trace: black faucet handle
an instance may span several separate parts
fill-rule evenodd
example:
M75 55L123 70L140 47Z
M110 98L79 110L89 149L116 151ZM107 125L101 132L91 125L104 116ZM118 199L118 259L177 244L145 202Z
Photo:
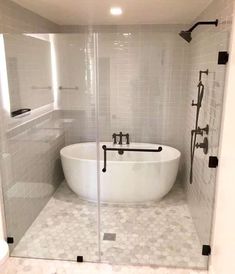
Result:
M113 132L112 139L114 139L114 142L112 143L116 144L117 142L117 137L116 139L117 135L118 134L114 133Z
M201 143L196 143L195 146L197 148L201 148Z
M205 132L208 136L209 132L209 126L207 123L206 127L202 128L198 127L198 131L199 129L202 133Z

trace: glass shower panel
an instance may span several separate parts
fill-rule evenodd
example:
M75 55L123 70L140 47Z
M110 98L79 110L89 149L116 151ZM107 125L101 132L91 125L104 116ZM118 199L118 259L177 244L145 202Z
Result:
M6 60L9 90L10 108L5 114L4 145L2 161L3 179L3 191L7 229L7 235L10 240L11 256L37 258L86 261L98 261L99 257L98 250L97 220L96 173L96 146L87 154L81 155L81 161L92 161L92 169L94 174L91 185L86 186L87 193L92 190L95 196L93 203L81 199L72 186L81 184L81 177L85 178L87 172L70 176L70 165L77 167L77 162L72 160L75 156L80 155L81 148L78 143L96 142L96 111L94 81L94 41L93 34L83 33L84 34L16 35L4 35ZM24 108L30 108L32 112L12 118L9 112ZM62 171L61 155L63 159L63 167L65 172ZM52 97L53 102L47 100ZM66 147L60 154L60 150Z
M181 244L184 239L184 219L190 216L186 210L182 187L179 182L174 183L177 173L180 155L182 149L181 134L183 114L182 101L184 80L182 80L185 68L184 56L187 50L184 46L180 47L178 38L173 31L143 29L137 30L99 33L98 53L99 73L99 122L101 147L104 141L107 148L119 149L119 151L107 151L107 161L106 172L102 172L100 181L101 201L101 259L106 262L134 264L176 266L190 251L180 253ZM192 223L188 222L186 226L191 229ZM122 145L118 144L122 133Z
M187 104L190 49L179 37L177 27L168 26L162 27L122 27L98 32L98 54L97 63L99 74L99 116L100 148L100 221L101 261L110 263L125 264L158 265L165 266L207 268L208 257L202 255L202 244L187 202L187 194L184 190L186 182L184 175L184 162L187 155L185 141L190 131L185 124L185 114L188 110Z
M204 87L204 93L202 93L202 102L198 120L198 127L203 130L203 134L196 137L196 145L192 169L191 185L190 181L190 138L185 138L186 147L184 151L185 156L188 161L185 161L185 167L186 192L188 200L188 204L201 245L204 246L204 253L210 253L214 205L215 198L216 180L217 171L216 166L209 168L210 157L218 157L219 149L220 134L225 82L227 65L223 64L219 64L218 58L219 52L228 52L229 48L229 42L231 26L228 24L222 29L201 37L197 34L191 46L191 52L189 60L189 74L188 89L189 91L187 101L188 108L186 114L187 118L186 123L188 130L192 130L195 124L196 116L196 110L193 111L191 105L193 98L196 102L197 94L197 86L201 73L201 82ZM205 57L204 52L197 49L204 49L206 45L211 45ZM204 150L202 146L207 138L208 142L208 151Z

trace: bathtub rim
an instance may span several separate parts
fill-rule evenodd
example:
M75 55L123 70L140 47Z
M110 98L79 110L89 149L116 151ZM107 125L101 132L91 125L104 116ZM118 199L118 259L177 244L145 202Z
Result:
M181 158L181 152L177 149L173 147L166 145L157 144L151 143L140 143L134 142L137 144L155 145L159 146L166 147L170 148L174 150L178 153L177 157L171 158L166 160L152 161L145 161L147 160L139 161L115 161L107 159L108 164L109 163L120 164L132 164L155 163L168 163L173 161L178 160ZM82 142L73 144L63 147L60 151L60 156L72 160L88 162L94 162L99 160L97 159L86 159L64 155L63 152L66 148L79 145L92 144L97 144L97 142ZM108 144L106 143L112 144L111 142L103 141L101 141L100 144ZM102 163L104 162L103 158L101 161L100 159L100 163Z

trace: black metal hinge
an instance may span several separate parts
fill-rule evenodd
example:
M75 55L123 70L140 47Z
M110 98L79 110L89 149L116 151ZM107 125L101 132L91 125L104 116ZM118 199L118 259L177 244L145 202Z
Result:
M12 237L7 237L7 243L9 244L13 244L14 242L14 238Z
M217 157L215 156L210 156L209 159L208 167L211 168L217 168L218 166L219 161Z
M221 65L226 65L229 59L229 53L226 51L220 51L218 54L218 64Z
M83 262L83 256L77 256L77 262Z
M202 248L202 254L203 256L207 256L211 255L211 246L209 245L203 245Z

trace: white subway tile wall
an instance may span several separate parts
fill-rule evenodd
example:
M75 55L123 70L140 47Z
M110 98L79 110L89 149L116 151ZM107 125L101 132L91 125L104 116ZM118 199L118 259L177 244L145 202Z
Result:
M187 103L187 110L185 114L186 120L186 130L184 136L184 168L185 176L184 182L189 206L202 244L210 244L211 224L213 215L215 186L216 180L216 169L208 169L209 156L218 156L218 151L219 139L225 77L226 70L226 66L217 64L219 51L227 51L229 44L229 38L232 20L233 4L233 0L216 0L194 21L212 20L219 19L219 23L218 27L210 26L202 26L197 28L192 34L193 39L190 44L189 64L188 69L189 73L189 77L186 101ZM208 137L209 143L209 150L206 156L201 149L196 150L195 155L193 177L193 182L191 186L189 183L190 157L190 139L191 131L195 125L196 110L191 105L192 100L197 100L197 87L199 76L199 71L209 69L209 76L204 75L201 81L205 84L205 89L199 121L199 126L204 127L209 123L209 133ZM199 136L197 142L202 142L204 137Z
M94 38L93 34L85 33L80 34L57 34L55 41L57 57L58 84L60 87L58 91L58 109L57 113L61 119L66 119L67 123L67 127L65 128L66 134L66 144L68 145L74 143L92 141L96 141L96 121L95 117L96 113L96 103L94 69L95 71L94 42Z
M153 29L150 31L132 31L109 33L99 33L99 39L98 43L99 51L99 72L100 78L99 82L100 124L101 139L110 140L112 133L121 131L130 133L131 141L160 143L172 146L182 150L182 140L181 133L183 128L184 112L184 100L186 89L185 78L187 59L187 48L183 42L177 34L178 29L161 31Z
M110 32L105 30L98 33L99 103L100 114L99 118L100 140L111 140L112 133L121 131L130 133L131 141L160 143L167 144L183 150L183 141L182 134L184 127L184 114L187 78L186 70L187 66L188 47L177 34L179 27L166 27L162 30L153 26L146 31L141 28L126 27L126 32L117 32L111 28ZM73 128L73 137L80 135L80 141L95 141L95 112L94 91L92 87L92 79L90 67L93 61L92 38L89 38L89 34L84 33L77 35L58 35L57 44L59 64L60 86L72 88L78 86L80 90L61 90L59 98L59 108L69 119L69 112L75 118L77 112L77 126ZM71 138L68 143L78 142L78 138Z

